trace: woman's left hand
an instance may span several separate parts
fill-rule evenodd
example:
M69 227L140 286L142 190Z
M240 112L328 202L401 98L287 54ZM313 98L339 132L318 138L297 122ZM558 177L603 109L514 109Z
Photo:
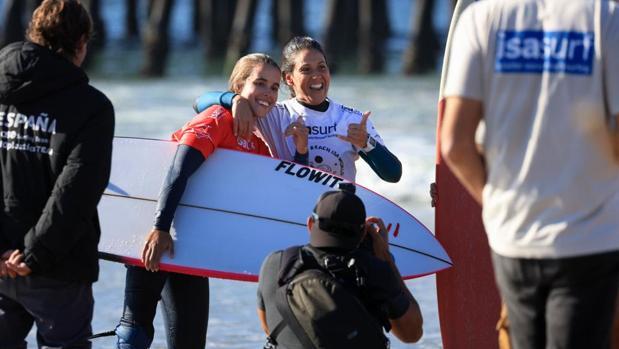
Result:
M337 135L339 139L349 142L359 149L364 149L367 145L368 134L367 131L367 121L371 113L370 111L363 112L362 118L360 123L352 123L348 125L347 136Z
M146 270L154 272L159 271L159 264L163 253L168 252L171 259L174 257L174 242L169 232L156 229L152 229L149 233L145 241L142 251L141 260L144 265Z
M296 149L299 154L306 154L308 151L308 139L309 131L304 122L303 117L299 115L296 121L290 124L286 129L284 133L285 137L292 136L295 144Z

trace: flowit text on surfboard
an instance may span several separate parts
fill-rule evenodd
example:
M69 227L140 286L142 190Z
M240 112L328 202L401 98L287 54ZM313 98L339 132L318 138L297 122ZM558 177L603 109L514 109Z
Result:
M284 173L293 176L300 178L307 178L308 181L311 181L333 188L340 182L344 180L343 179L310 167L303 166L298 164L286 161L282 161L275 167L275 171Z

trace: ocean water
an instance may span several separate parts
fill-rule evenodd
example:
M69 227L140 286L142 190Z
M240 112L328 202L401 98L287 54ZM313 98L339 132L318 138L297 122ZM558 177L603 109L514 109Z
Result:
M106 39L105 48L101 53L117 71L109 70L105 72L118 76L118 70L124 74L128 69L133 75L139 70L141 63L139 58L128 61L118 56L118 50L130 51L141 55L139 44L125 41L126 29L124 23L126 11L125 0L100 0L100 14L105 27L104 35ZM201 41L193 30L193 0L175 0L170 19L169 38L170 36L171 60L176 55L182 56L185 61L183 67L173 66L168 68L169 72L186 72L191 69L200 71L204 62L198 61L202 58ZM417 15L416 0L386 0L391 32L384 47L386 62L385 71L392 73L400 72L402 67L401 55L408 46ZM272 0L258 0L257 11L251 36L250 51L271 53L274 57L279 58L278 46L271 41L271 8ZM312 0L304 2L304 23L307 33L320 41L324 40L326 11L329 0ZM434 27L441 43L445 42L451 16L451 0L435 0L434 5ZM138 1L138 24L141 31L145 23L148 1ZM4 6L8 1L0 0L0 32L5 28ZM195 50L188 57L186 50Z
M438 76L419 78L408 78L396 76L354 77L336 76L332 79L330 95L332 99L361 110L372 110L370 118L389 147L403 163L403 178L398 184L382 182L362 160L357 163L359 169L358 182L386 196L413 214L433 231L433 210L430 206L429 185L434 176L435 136L435 125ZM191 108L193 97L204 91L221 89L227 85L223 78L169 78L161 80L103 80L95 79L92 83L106 94L114 103L116 110L116 136L128 136L165 138L194 115ZM265 339L255 313L255 296L257 284L235 281L211 279L211 305L207 344L207 348L260 348ZM114 329L122 312L125 267L121 264L102 261L100 279L94 286L96 304L93 331L98 332ZM406 345L393 338L391 348L441 348L436 299L435 282L434 276L428 276L406 282L419 303L424 317L424 336L419 343ZM158 315L155 323L156 335L152 348L166 348L162 317ZM115 341L113 337L94 340L94 348L113 348ZM281 90L280 99L287 98L287 91Z

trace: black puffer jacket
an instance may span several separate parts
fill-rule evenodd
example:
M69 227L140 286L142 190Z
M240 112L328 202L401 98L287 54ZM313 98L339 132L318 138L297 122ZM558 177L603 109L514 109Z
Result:
M14 248L25 252L25 261L35 274L66 281L96 281L98 276L98 260L97 249L100 231L96 207L109 178L114 127L114 112L112 104L105 95L90 85L84 71L65 58L33 43L21 42L9 45L0 51L0 154L2 181L2 198L0 216L0 253Z

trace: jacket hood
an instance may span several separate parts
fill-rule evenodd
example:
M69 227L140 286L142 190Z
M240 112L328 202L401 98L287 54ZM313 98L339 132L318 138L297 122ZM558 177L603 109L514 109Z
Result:
M80 83L87 83L88 79L84 71L62 56L54 53L48 49L30 42L17 42L7 46L0 51L0 104L17 104L31 101L67 87Z

